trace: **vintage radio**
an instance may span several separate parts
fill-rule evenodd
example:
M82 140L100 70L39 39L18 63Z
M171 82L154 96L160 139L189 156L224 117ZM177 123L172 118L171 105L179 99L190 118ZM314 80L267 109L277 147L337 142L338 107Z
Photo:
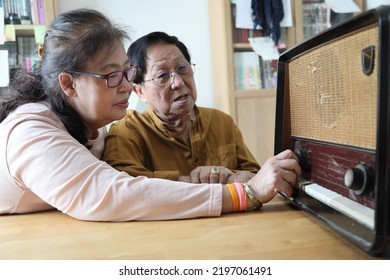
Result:
M289 148L297 154L303 172L291 201L300 208L310 213L368 253L375 256L389 257L390 253L390 99L390 6L382 6L363 13L326 30L288 50L280 56L278 66L275 146L275 154Z

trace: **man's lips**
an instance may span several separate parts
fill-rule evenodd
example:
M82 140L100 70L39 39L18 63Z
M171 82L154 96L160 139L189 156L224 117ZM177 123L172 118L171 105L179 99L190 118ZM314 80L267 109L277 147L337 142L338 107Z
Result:
M183 94L185 95L181 95L174 99L174 102L178 101L182 101L188 98L189 94Z

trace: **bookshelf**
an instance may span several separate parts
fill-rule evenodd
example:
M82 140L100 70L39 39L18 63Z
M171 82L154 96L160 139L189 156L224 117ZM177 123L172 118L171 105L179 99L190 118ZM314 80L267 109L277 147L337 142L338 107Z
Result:
M238 36L234 29L234 8L230 0L208 0L209 10L210 32L214 97L215 108L223 111L231 115L242 132L245 141L252 153L261 165L270 157L274 154L274 149L276 94L276 89L273 87L266 88L262 87L256 89L252 88L243 89L237 87L237 72L235 62L234 54L238 52L244 52L253 51L249 42L244 42L242 38L238 40ZM305 39L305 24L303 15L306 10L306 5L324 1L319 1L291 0L291 6L293 27L283 28L283 40L286 44L287 49L291 47ZM355 2L361 9L363 8L364 0L355 0ZM252 36L261 36L261 32ZM241 33L247 32L249 35L249 31L241 31Z
M37 48L40 42L38 42L40 38L43 39L43 35L46 29L54 19L57 14L57 0L40 0L41 12L41 19L37 18L37 15L34 16L33 5L38 5L38 0L0 0L4 9L4 22L4 32L7 39L4 45L0 45L0 49L4 50L8 50L10 76L12 77L12 73L16 68L25 67L29 68L37 58ZM9 20L9 13L13 13L18 14L15 21Z

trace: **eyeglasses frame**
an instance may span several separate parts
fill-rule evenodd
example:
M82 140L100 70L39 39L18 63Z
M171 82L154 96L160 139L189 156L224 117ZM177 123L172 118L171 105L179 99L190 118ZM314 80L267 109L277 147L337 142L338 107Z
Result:
M172 74L175 73L181 77L182 77L183 79L182 74L178 73L178 68L175 69L177 70L171 70L169 71L170 73L171 82L169 83L164 84L160 85L156 84L154 81L157 78L155 77L151 79L145 80L144 79L143 83L153 81L153 84L155 84L157 86L161 87L170 85L174 82L174 78L171 77L173 77ZM189 64L192 69L193 70L191 75L193 75L195 72L195 68L196 64L192 63L189 63Z
M110 73L103 75L105 74L100 74L87 72L70 70L66 71L67 72L73 74L71 73L77 74L84 75L97 78L104 79L105 79L107 87L112 88L118 87L122 82L124 77L126 77L126 80L130 83L132 83L136 77L138 65L131 65L129 69L121 71L114 71ZM122 78L120 82L117 85L113 86L109 86L108 83L108 78L115 73L122 73ZM128 80L128 78L126 72L128 72L132 69L135 69L135 74L133 79L132 80Z

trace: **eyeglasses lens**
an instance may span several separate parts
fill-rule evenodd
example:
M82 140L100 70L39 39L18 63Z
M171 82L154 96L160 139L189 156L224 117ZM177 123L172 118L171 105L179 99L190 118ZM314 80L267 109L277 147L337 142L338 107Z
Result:
M128 82L133 82L135 78L136 74L136 67L133 67L129 69L124 71L125 72L115 72L108 76L107 79L107 83L108 87L115 87L121 84L124 76Z
M194 73L194 65L187 65L183 64L178 67L175 71L169 71L157 74L156 75L153 79L152 79L155 84L159 86L163 86L172 83L174 79L174 77L173 73L179 74L181 77L185 78L193 75Z

